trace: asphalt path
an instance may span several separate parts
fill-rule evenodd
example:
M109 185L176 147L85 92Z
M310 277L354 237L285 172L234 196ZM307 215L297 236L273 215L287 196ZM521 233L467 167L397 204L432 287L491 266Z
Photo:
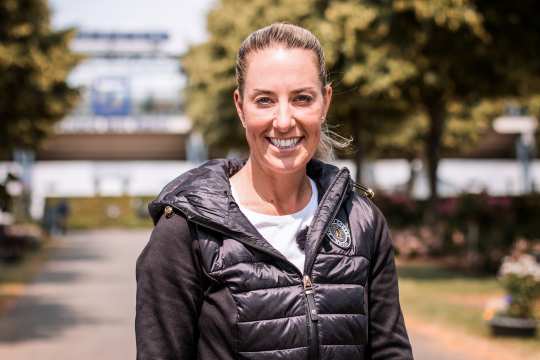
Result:
M55 360L72 359L81 360L136 359L134 331L135 303L135 260L149 238L150 230L97 230L95 231L73 232L59 239L42 271L31 284L26 287L23 294L7 312L0 316L0 359L21 360ZM409 328L416 360L469 360L465 357L459 356L441 345L437 341Z

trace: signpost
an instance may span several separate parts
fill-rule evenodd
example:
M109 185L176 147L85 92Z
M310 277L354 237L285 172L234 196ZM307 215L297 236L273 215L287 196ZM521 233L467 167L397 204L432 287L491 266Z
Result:
M534 117L511 114L499 117L494 120L493 126L496 132L504 134L520 134L516 142L516 151L518 160L521 161L523 178L523 189L524 193L530 193L533 189L533 180L530 173L530 162L534 157L536 148L535 139L535 132L538 126L538 120Z

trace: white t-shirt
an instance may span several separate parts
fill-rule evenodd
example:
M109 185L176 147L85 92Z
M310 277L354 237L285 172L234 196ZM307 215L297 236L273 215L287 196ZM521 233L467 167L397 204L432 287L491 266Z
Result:
M313 180L309 178L312 189L311 199L305 207L296 213L285 215L268 215L255 212L238 204L239 208L242 212L264 238L276 249L281 253L303 273L305 254L298 246L296 239L299 232L303 230L310 225L318 205L318 194L316 185ZM231 183L232 196L237 203L239 198L234 188Z

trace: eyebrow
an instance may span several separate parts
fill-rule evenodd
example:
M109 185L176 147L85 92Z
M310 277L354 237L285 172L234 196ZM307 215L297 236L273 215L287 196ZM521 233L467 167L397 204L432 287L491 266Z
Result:
M315 88L311 86L307 86L309 87L305 87L294 90L293 92L298 93L306 91L313 91Z
M259 94L273 94L273 92L269 90L259 89L254 89L253 92Z
M309 87L304 87L296 89L292 91L294 93L298 93L306 91L313 91L315 88L311 86L307 86ZM274 92L269 90L263 89L254 89L253 92L259 94L273 94Z

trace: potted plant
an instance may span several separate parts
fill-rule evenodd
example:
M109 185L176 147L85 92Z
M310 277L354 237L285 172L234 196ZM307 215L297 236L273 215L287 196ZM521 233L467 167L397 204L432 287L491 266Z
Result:
M514 252L513 255L505 257L501 266L498 277L507 294L504 298L503 304L498 306L487 319L492 331L493 335L526 336L536 336L538 322L535 318L534 310L535 302L540 295L540 265L532 255L525 253Z

